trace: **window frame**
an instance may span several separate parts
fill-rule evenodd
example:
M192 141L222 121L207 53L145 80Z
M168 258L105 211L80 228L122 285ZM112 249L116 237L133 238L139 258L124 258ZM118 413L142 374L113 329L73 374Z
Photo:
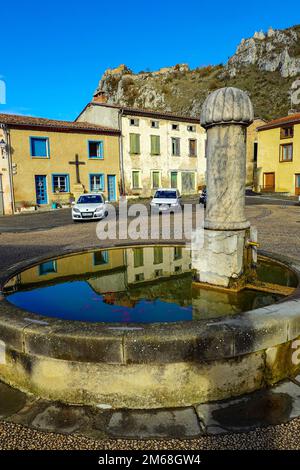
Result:
M93 253L93 266L103 266L109 264L109 254L108 250L98 250ZM96 261L96 255L100 253L104 253L105 254L104 258L104 262L99 263L99 262Z
M161 148L160 135L151 134L150 137L150 152L151 156L160 156L161 154ZM159 149L158 153L153 153L152 148L152 139L154 138L158 139L158 145Z
M45 276L50 274L57 273L57 260L50 260L39 264L38 266L38 270L39 276ZM54 270L48 270L42 273L41 266L52 263L53 269Z
M30 154L31 158L49 159L50 157L50 146L49 137L43 136L31 136L29 137L30 141ZM46 142L46 151L47 155L45 156L37 155L33 155L33 140L45 140Z
M135 190L142 189L141 184L141 170L136 169L132 169L131 174L131 189ZM133 173L138 173L138 187L135 187L133 183L134 183Z
M160 188L161 186L161 170L151 170L151 189L155 189L156 190ZM156 187L154 187L153 180L153 175L154 173L158 173L158 181L159 179L158 186Z
M52 191L55 195L56 193L54 183L54 178L57 177L65 177L66 179L66 191L59 191L59 193L66 194L70 192L70 179L69 174L57 173L55 173L51 175L52 189Z
M279 155L279 162L282 163L293 162L293 143L287 143L285 144L280 144ZM291 154L291 158L289 159L283 159L284 149L287 147L291 147L292 150Z
M172 156L175 157L179 157L181 152L180 145L180 138L178 137L171 137L171 143L172 149L171 147L172 152ZM179 142L178 143L178 153L174 153L173 150L173 141Z
M151 122L150 127L154 129L159 129L160 125L159 127L159 121L157 120L152 120L151 119L150 124ZM153 125L154 124L156 125Z
M194 158L196 158L198 153L198 143L197 139L193 138L190 138L189 141L189 157ZM191 142L194 142L195 146L195 152L193 155L191 152Z
M139 133L129 133L129 151L130 155L140 155L141 153L141 134ZM138 150L137 152L133 152L131 146L131 136L138 136L138 142L139 140L138 146Z
M139 127L140 119L138 118L129 118L129 124L130 126Z
M104 141L102 140L88 140L87 144L88 150L88 159L95 160L104 160ZM100 155L98 156L91 156L90 153L90 143L97 144L99 144L100 151Z
M137 247L132 249L133 251L133 262L134 268L137 268L144 267L144 251L143 247ZM137 253L140 253L141 264L140 262L137 262L137 258L136 255Z
M179 124L173 123L172 122L171 127L172 131L179 131Z
M292 139L294 136L294 125L285 125L287 126L282 126L280 129L280 139ZM288 130L286 129L291 129L291 135L285 135L285 130Z
M105 174L103 173L89 173L89 186L90 192L100 192L105 191ZM92 188L92 177L98 177L99 176L101 181L102 178L102 188L97 190L93 189Z

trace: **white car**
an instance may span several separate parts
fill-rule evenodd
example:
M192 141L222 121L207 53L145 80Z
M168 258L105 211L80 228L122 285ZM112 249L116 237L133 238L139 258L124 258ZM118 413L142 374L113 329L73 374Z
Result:
M108 215L107 206L103 194L95 194L84 194L79 197L76 203L72 208L72 218L74 222L85 220L98 219L96 220L102 219Z
M156 209L160 212L175 212L182 208L181 196L177 189L161 188L157 189L152 200L150 204L151 207Z

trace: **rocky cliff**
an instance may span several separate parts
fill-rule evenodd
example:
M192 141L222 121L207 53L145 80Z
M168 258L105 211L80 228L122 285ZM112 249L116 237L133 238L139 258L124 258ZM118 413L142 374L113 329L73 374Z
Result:
M290 95L292 85L300 74L300 26L295 26L284 30L275 30L271 28L266 32L256 32L253 37L242 40L238 46L235 54L228 60L227 64L212 65L190 69L187 64L179 64L152 72L146 70L135 74L125 65L121 65L115 69L108 69L101 78L96 93L100 91L105 92L109 103L167 111L188 115L199 116L201 105L208 94L215 89L224 86L234 86L247 90L253 102L256 116L270 119L287 114L291 107Z

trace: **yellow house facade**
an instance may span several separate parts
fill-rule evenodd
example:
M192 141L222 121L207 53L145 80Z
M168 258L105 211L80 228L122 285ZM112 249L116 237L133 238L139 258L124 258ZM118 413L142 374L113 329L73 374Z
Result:
M102 192L107 200L114 201L118 199L120 174L119 169L119 132L114 129L87 123L77 123L22 116L0 114L0 120L2 136L2 161L6 171L2 173L3 200L3 213L7 214L30 207L46 207L55 204L61 205L69 203L83 192Z
M258 144L257 167L257 185L256 189L259 191L285 193L289 195L300 195L300 114L294 114L272 121L258 128Z
M253 122L247 127L246 153L246 186L255 186L256 184L255 177L256 179L257 152L258 154L258 128L267 122L260 118L255 118Z

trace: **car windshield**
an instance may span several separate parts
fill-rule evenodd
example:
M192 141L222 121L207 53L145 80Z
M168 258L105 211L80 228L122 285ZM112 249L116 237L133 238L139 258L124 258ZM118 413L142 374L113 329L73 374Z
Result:
M176 191L171 191L159 190L158 192L157 190L154 197L157 198L172 199L176 199L177 197Z
M96 204L103 203L103 199L101 195L84 195L79 197L77 204Z

